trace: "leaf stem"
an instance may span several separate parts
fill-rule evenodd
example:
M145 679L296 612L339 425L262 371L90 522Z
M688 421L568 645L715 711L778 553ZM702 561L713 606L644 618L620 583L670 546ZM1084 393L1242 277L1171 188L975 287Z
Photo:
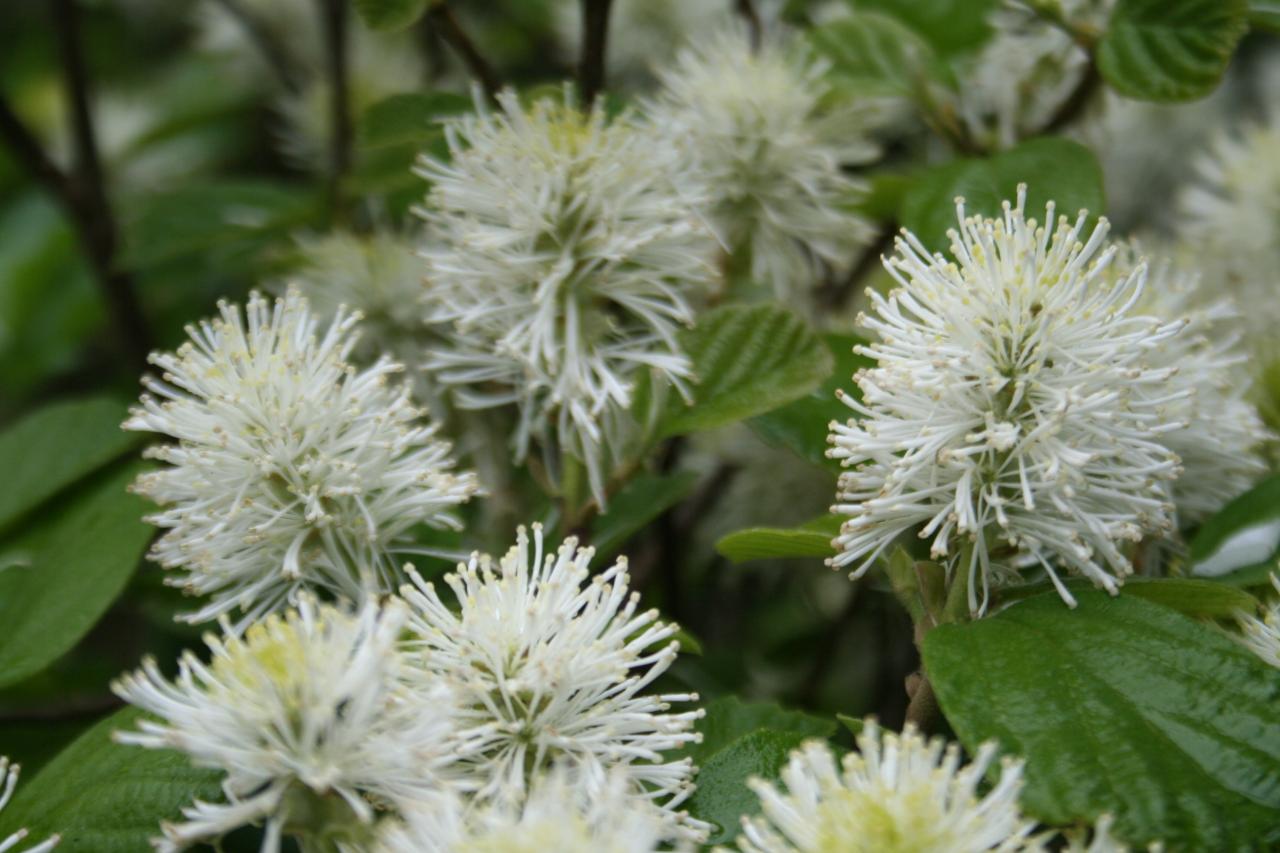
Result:
M431 7L427 15L428 23L440 37L461 59L470 73L480 84L487 97L494 100L502 87L502 82L492 66L483 56L461 26L447 2L438 2Z
M583 25L579 69L579 93L583 109L588 110L594 108L596 100L604 88L608 29L612 0L581 0Z
M349 76L349 18L346 0L320 0L327 59L326 71L329 94L330 121L329 184L330 211L335 221L341 222L346 219L345 180L351 168L354 135L351 111Z

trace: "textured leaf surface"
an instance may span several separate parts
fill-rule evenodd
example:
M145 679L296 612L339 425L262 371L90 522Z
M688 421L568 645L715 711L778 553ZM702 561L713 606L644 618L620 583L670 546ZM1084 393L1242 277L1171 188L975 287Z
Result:
M1191 544L1190 554L1193 574L1243 584L1265 583L1270 572L1277 570L1280 553L1280 477L1271 477L1231 502L1202 525Z
M764 559L828 557L836 555L831 541L838 533L842 522L841 518L828 515L809 522L797 528L775 528L759 527L743 529L722 537L716 544L716 550L725 557L735 563Z
M67 486L117 458L140 441L139 434L124 431L119 427L127 413L125 405L108 398L91 398L82 400L56 403L40 409L0 433L0 470L4 471L5 485L0 491L0 530Z
M839 462L827 458L829 425L833 421L844 422L853 416L853 411L836 397L836 390L842 390L856 397L861 393L853 381L854 374L860 369L874 365L874 360L853 353L854 346L866 342L862 338L851 335L828 334L822 337L832 355L834 369L822 384L801 399L749 421L749 426L766 441L789 448L805 459L836 471L840 469Z
M1132 844L1162 839L1168 849L1227 850L1259 845L1277 829L1275 817L1280 806L1280 674L1217 631L1166 608L1131 596L1081 591L1077 610L1069 610L1052 593L1033 597L980 622L937 627L925 637L924 661L948 721L968 749L995 737L1006 751L1027 759L1023 804L1030 813L1050 823L1090 820L1106 810L1117 815L1117 834Z
M745 785L748 778L775 779L786 762L788 754L808 738L804 733L761 729L737 739L705 761L697 777L697 790L686 804L690 815L713 824L710 844L727 844L739 834L741 816L759 813L758 797Z
M832 373L831 354L820 338L797 315L773 305L728 306L705 313L695 328L682 335L683 349L692 361L698 384L693 386L694 406L685 406L677 400L674 409L668 411L659 433L668 436L715 428L770 411L808 394Z
M1083 208L1095 215L1104 213L1105 199L1101 169L1094 154L1086 147L1070 140L1053 137L1043 137L1029 141L989 158L958 159L938 167L921 176L905 195L901 213L902 224L917 235L931 251L949 250L947 230L957 227L955 200L957 196L965 197L967 214L1000 215L1003 201L1015 202L1018 183L1028 184L1026 215L1043 222L1046 202L1054 200L1057 213L1072 217Z
M135 569L153 532L141 519L146 505L125 489L141 468L141 463L119 465L98 475L48 509L36 524L24 528L12 538L0 544L0 654L0 686L11 685L43 669L72 648L90 630L121 592Z
M928 73L927 67L932 61L932 54L928 44L903 23L888 15L860 11L837 17L809 31L810 42L815 52L829 60L832 80L835 84L860 97L880 95L910 97L918 90Z
M22 826L31 830L31 839L42 839L56 832L63 836L57 853L136 853L150 849L149 839L158 835L160 821L179 819L181 807L198 798L217 802L221 797L218 772L193 769L187 757L175 752L120 745L111 740L111 732L134 727L140 713L127 708L98 723L59 754L34 779L23 779L12 802L0 815L0 839Z
M1217 86L1240 39L1247 30L1247 0L1119 0L1097 49L1098 68L1106 81L1118 92L1132 98L1155 101L1184 101L1206 96Z
M833 720L798 711L789 710L770 702L745 702L734 695L714 699L705 706L706 714L696 727L703 737L702 743L693 745L689 754L698 765L742 737L760 729L794 733L805 737L828 738L835 734L836 726Z

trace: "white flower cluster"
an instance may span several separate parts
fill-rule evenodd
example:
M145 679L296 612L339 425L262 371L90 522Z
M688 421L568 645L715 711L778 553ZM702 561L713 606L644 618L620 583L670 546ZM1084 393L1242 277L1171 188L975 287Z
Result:
M685 180L707 199L708 214L722 242L735 258L746 257L752 282L772 289L779 299L791 300L821 280L820 262L838 268L848 264L870 228L851 208L865 191L864 184L844 173L844 167L870 162L879 152L867 135L875 122L868 108L856 109L846 104L832 110L826 64L812 58L798 45L769 40L754 52L745 33L730 30L682 52L675 64L660 75L663 89L649 108L650 121L679 147L685 162Z
M254 293L243 315L237 307L222 303L219 318L187 328L190 339L175 352L151 356L163 375L143 379L149 390L124 426L128 429L162 433L176 442L152 447L147 454L168 464L139 477L134 489L163 507L149 520L168 531L153 547L152 559L181 573L169 582L211 599L187 619L198 623L238 609L245 615L241 626L284 605L299 590L311 588L361 601L372 592L392 592L402 575L397 550L413 525L456 526L452 510L477 492L474 475L454 472L449 445L439 439L405 389L388 381L403 368L384 357L362 371L348 364L359 316L339 312L324 329L302 296L294 291L272 302Z
M1163 443L1168 433L1185 427L1167 411L1188 395L1169 381L1177 368L1150 366L1150 354L1186 325L1136 313L1146 272L1143 264L1118 277L1107 274L1117 249L1106 244L1106 220L1086 234L1086 215L1055 221L1051 202L1044 227L1024 214L1026 187L1019 187L1017 203L996 220L965 216L962 200L957 205L961 229L950 232L955 262L929 252L908 232L885 265L899 286L886 296L872 292L872 314L859 320L881 339L857 350L879 362L855 376L862 398L842 397L860 418L832 426L830 455L845 464L834 511L849 516L835 542L840 553L830 562L862 574L906 532L932 540L931 553L967 582L970 611L985 611L991 584L1015 578L1026 563L1042 567L1068 603L1074 601L1056 574L1060 568L1081 574L1112 591L1133 568L1121 545L1173 530L1167 484L1179 473L1178 457Z
M952 853L962 851L1016 851L1041 849L1031 834L1037 824L1020 814L1018 799L1022 786L1022 762L1005 757L997 784L982 797L978 791L996 755L995 743L984 743L971 764L961 766L959 746L936 738L927 741L909 725L901 735L884 732L869 718L857 738L859 752L849 752L838 762L826 742L812 741L793 753L781 774L781 786L757 779L749 783L762 804L760 817L744 817L738 848L746 853L873 853L907 849L921 853Z
M26 839L30 833L23 827L0 840L0 853L11 851L15 853L48 853L55 848L60 841L60 836L54 835L42 842L24 850L17 850L16 846ZM0 812L6 807L12 797L20 775L20 766L10 763L8 757L0 757Z
M519 462L535 437L584 462L597 500L603 501L607 458L617 450L637 375L646 370L680 386L691 371L675 333L694 321L692 305L712 275L709 259L716 244L694 214L699 199L676 187L676 149L625 116L608 122L599 109L585 114L574 107L544 98L525 111L513 92L505 92L497 112L478 102L478 112L447 125L451 160L423 159L419 172L433 184L422 214L430 227L426 256L430 321L449 325L452 340L427 362L440 381L458 386L458 404L473 408L517 402L521 420L514 441Z
M654 611L637 613L637 595L628 592L625 561L589 578L590 553L569 540L554 553L544 553L541 528L534 526L532 541L522 528L516 545L499 563L478 554L448 579L457 600L450 609L420 577L383 604L322 605L303 593L295 610L270 615L238 637L224 618L222 636L206 636L211 662L186 652L175 681L166 680L153 659L113 686L121 697L157 716L116 737L122 742L186 752L197 765L225 770L225 804L195 803L184 811L186 822L165 826L161 850L179 850L249 824L265 823L264 851L277 852L284 835L321 838L343 850L416 850L465 851L531 849L594 850L596 841L626 826L632 831L617 850L652 853L668 842L682 849L703 839L708 828L677 809L693 790L691 760L672 760L667 753L701 737L692 730L702 711L670 712L671 703L697 701L695 694L645 694L676 658L675 627L658 623ZM504 847L511 838L542 839L551 847Z

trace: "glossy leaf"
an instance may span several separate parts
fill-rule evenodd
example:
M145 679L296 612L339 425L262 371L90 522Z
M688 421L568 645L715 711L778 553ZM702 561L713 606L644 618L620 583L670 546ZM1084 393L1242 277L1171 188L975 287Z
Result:
M149 839L158 836L160 821L180 819L181 808L196 799L221 801L219 772L194 769L186 756L176 752L120 745L110 739L113 731L135 727L140 715L135 709L125 709L100 722L67 747L35 777L23 779L12 802L0 814L0 839L22 826L30 830L32 840L43 839L56 832L63 836L57 853L134 853L150 849Z
M152 535L152 529L141 520L146 508L142 500L126 491L142 465L126 464L104 471L43 512L39 522L25 527L0 545L0 624L5 626L0 635L0 686L13 684L35 674L69 651L95 624L124 589Z
M938 626L924 638L924 663L949 723L968 749L994 737L1006 752L1026 758L1024 809L1053 825L1089 820L1106 811L1116 814L1116 834L1133 845L1161 839L1168 849L1227 850L1258 844L1277 829L1275 818L1280 802L1280 674L1215 629L1159 605L1126 594L1113 598L1100 591L1081 591L1078 609L1069 609L1052 593L1032 597L977 623Z
M715 428L765 413L805 396L832 373L832 358L822 340L795 314L770 304L718 308L703 315L695 328L682 335L682 347L692 362L697 382L692 389L695 402L690 406L684 405L676 394L659 430L662 437Z
M716 551L734 563L765 559L798 558L826 558L837 554L831 542L838 533L843 519L829 515L816 519L796 528L775 528L759 527L743 529L722 537L716 544Z
M1015 201L1017 185L1028 184L1026 215L1043 222L1046 202L1054 200L1057 213L1073 217L1080 209L1086 209L1096 216L1104 211L1105 199L1101 169L1094 154L1082 144L1062 138L1042 137L1024 143L989 158L955 160L922 174L904 196L901 214L902 224L916 235L932 251L949 250L948 229L957 228L955 197L965 197L967 214L1000 215L1003 201Z
M123 431L120 426L128 411L124 405L110 398L95 397L51 404L32 413L0 433L0 469L5 473L5 486L0 491L0 530L74 482L116 459L141 441L138 434Z
M770 444L785 446L811 462L839 471L841 467L837 461L827 458L829 426L832 421L844 422L853 416L853 411L836 397L837 389L858 398L860 392L852 378L859 369L875 365L873 360L853 352L853 347L866 342L862 338L851 335L829 334L822 336L832 356L834 369L824 382L801 399L761 416L752 419L748 422L753 431Z
M1280 568L1280 476L1267 479L1231 502L1216 514L1204 522L1191 543L1190 554L1193 575L1249 585L1266 582L1268 574Z
M1237 44L1247 29L1247 0L1118 0L1097 50L1098 69L1111 87L1127 97L1153 101L1183 101L1202 97L1212 92L1221 80Z
M607 512L598 517L592 529L591 543L596 549L599 559L613 554L633 535L689 494L699 479L695 472L684 471L669 475L642 474L633 478L609 503Z

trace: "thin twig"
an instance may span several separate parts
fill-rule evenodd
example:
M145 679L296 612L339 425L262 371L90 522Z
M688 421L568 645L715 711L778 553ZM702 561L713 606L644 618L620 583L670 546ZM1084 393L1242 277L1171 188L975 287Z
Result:
M31 166L33 176L58 198L71 219L106 301L109 312L119 334L121 351L137 366L144 366L150 346L149 331L135 294L132 277L115 265L118 246L118 229L107 195L90 107L89 83L80 44L79 11L76 0L53 0L53 30L63 66L74 153L73 169L69 174L61 171L42 152L33 134L26 130L14 112L6 106L4 110L5 135L21 158Z
M822 302L827 308L839 308L844 306L851 296L854 290L880 263L883 255L893 247L894 239L898 232L897 222L889 221L884 224L872 243L865 248L859 258L846 275L819 295Z
M1102 87L1103 79L1091 54L1085 74L1067 99L1061 103L1042 129L1042 133L1055 133L1074 123L1081 115Z
M762 20L752 0L735 0L735 10L747 23L751 45L753 52L759 52L763 42L763 25Z
M940 710L937 699L928 676L922 670L915 682L905 716L905 723L914 724L919 731L926 734L930 732Z
M344 182L352 164L353 127L352 123L349 86L349 63L348 12L346 0L321 0L326 44L330 115L330 151L329 186L331 205L335 218L342 220L344 211Z
M579 92L584 109L591 109L604 88L608 29L612 0L581 0L583 25L579 69Z
M291 94L299 94L302 89L302 84L283 46L271 31L244 8L238 0L213 0L219 5L239 24L285 90Z
M456 52L466 66L469 72L480 84L487 97L494 99L502 86L501 80L492 66L477 49L474 43L463 29L447 2L439 2L429 10L427 20L436 33Z

